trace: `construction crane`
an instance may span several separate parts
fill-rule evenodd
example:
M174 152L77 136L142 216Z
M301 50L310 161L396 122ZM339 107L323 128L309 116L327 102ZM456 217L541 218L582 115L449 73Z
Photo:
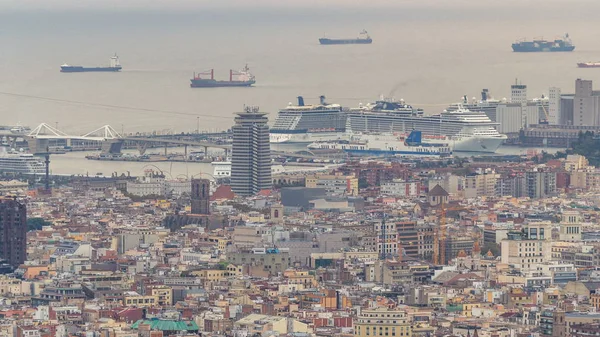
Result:
M446 220L446 211L464 210L465 208L461 206L449 207L448 209L445 205L443 198L441 199L440 209L439 226L435 229L434 234L434 243L433 262L437 265L441 264L446 263L446 231L447 227Z
M434 235L434 255L433 253L434 260L434 264L438 265L445 262L446 249L445 245L446 231L446 211L444 201L442 197L441 210L439 220L439 225L436 229Z
M540 122L540 124L549 124L549 114L544 105L544 102L542 101L540 101L540 106L541 106L545 116L545 120Z

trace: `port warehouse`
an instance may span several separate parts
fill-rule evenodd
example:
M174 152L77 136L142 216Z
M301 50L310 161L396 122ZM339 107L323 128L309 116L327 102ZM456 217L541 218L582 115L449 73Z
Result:
M224 131L219 133L182 134L145 134L127 135L128 138L137 138L135 137L148 138L165 139L187 141L217 141L232 137L229 132ZM55 151L62 150L80 151L93 150L97 150L101 148L101 141L95 140L71 139L48 139L48 145L50 149ZM124 140L122 147L124 149L138 149L140 144L136 141L130 140ZM28 144L24 137L19 137L14 147L17 148L28 148ZM164 148L166 144L158 143L148 143L146 148ZM167 144L167 147L179 147L182 145L172 144Z
M561 125L548 125L543 124L539 125L532 125L528 128L522 131L520 135L520 145L530 147L550 147L567 148L571 146L573 142L577 140L580 132L592 132L596 134L600 133L600 126L583 126Z
M505 133L508 137L506 143L510 145L518 145L530 147L552 147L563 148L570 147L573 141L577 140L579 133L588 131L596 133L600 133L600 126L582 126L560 125L533 124L528 128L519 132ZM66 140L62 139L49 140L49 147L56 149L82 150L93 150L100 149L101 145L100 141L72 140L69 147ZM147 136L153 138L165 138L194 141L205 140L215 137L229 138L230 133L226 132L218 133L188 135L181 136L173 135L159 135ZM123 145L123 149L138 149L137 143L132 141L125 141ZM27 148L28 144L24 141L18 141L15 147L22 148ZM164 144L156 143L158 144L149 144L148 148L165 148ZM177 145L167 145L170 147L177 147Z

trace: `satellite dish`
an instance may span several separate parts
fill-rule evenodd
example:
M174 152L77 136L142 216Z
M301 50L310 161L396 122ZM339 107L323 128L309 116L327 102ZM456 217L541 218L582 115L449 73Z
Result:
M21 148L20 147L19 152L24 152L24 150L25 149Z

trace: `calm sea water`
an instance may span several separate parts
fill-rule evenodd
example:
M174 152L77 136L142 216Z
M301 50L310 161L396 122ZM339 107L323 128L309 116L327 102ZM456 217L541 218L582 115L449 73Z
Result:
M400 98L431 113L439 112L449 103L457 102L462 95L478 96L482 88L488 88L496 98L509 97L509 87L517 78L529 87L530 98L546 93L549 86L560 86L567 92L572 90L576 78L600 80L600 69L577 69L576 62L600 60L600 22L597 18L600 1L510 1L490 7L479 1L462 0L453 5L449 2L440 5L397 2L393 8L362 8L274 9L231 9L143 11L75 10L70 12L32 11L0 12L0 124L21 124L33 126L45 121L70 133L84 133L106 124L127 132L158 130L190 131L196 129L199 116L201 130L223 130L232 126L234 113L247 105L257 105L273 119L279 109L303 94L309 104L323 94L331 101L351 107L374 100L382 94ZM214 68L217 79L226 79L230 68L239 69L247 62L259 82L252 88L190 89L189 80L193 72ZM573 53L513 53L509 45L517 38L540 36L551 38L569 32L577 48ZM106 64L114 52L119 54L124 70L120 73L95 73L61 74L58 67L64 63L92 66ZM354 37L363 28L368 30L375 42L371 45L320 46L318 37Z
M465 95L478 96L482 88L489 88L496 98L509 97L509 87L517 78L528 85L531 97L539 96L554 85L570 92L577 77L599 79L600 69L576 69L576 62L600 60L600 23L596 14L600 9L600 1L514 1L505 6L486 7L479 1L463 1L456 6L411 5L372 9L345 8L317 9L238 10L142 11L0 12L0 92L26 96L0 95L0 124L20 123L34 126L44 121L72 133L90 131L106 123L126 132L169 129L180 131L194 130L200 115L202 130L226 129L231 126L234 112L246 105L257 105L274 117L278 109L303 94L310 103L323 93L330 101L352 106L374 100L382 94L402 98L432 114ZM255 88L190 89L189 80L193 72L214 68L217 78L226 79L230 68L240 69L247 62L258 81ZM552 38L568 31L577 47L574 53L512 53L509 45L517 38L540 36ZM58 67L65 62L90 66L108 64L109 57L117 51L124 68L122 73L95 73L61 74ZM322 46L317 43L320 36L353 37L364 27L374 39L373 45Z

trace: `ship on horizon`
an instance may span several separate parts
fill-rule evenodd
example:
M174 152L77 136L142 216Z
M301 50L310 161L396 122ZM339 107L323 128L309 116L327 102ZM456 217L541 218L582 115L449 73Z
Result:
M516 42L512 44L512 48L514 52L570 52L574 50L575 46L573 45L568 33L563 37L554 39L553 41L545 40L542 38L536 38L531 41L521 40Z
M119 72L122 68L119 61L117 54L116 54L110 58L110 65L107 67L93 67L73 66L66 63L62 65L60 71L65 73L86 72Z
M194 73L193 78L189 81L191 81L190 87L195 88L225 87L249 87L256 83L255 76L250 73L247 64L243 69L239 71L235 71L230 69L229 81L219 81L214 79L214 68L206 72ZM203 78L200 76L210 76L210 78Z
M600 62L583 62L581 63L577 63L577 66L580 68L600 68Z
M326 38L324 37L319 39L320 44L325 45L351 44L369 44L373 43L371 38L368 34L366 30L364 30L360 32L358 37L354 39L338 39Z

